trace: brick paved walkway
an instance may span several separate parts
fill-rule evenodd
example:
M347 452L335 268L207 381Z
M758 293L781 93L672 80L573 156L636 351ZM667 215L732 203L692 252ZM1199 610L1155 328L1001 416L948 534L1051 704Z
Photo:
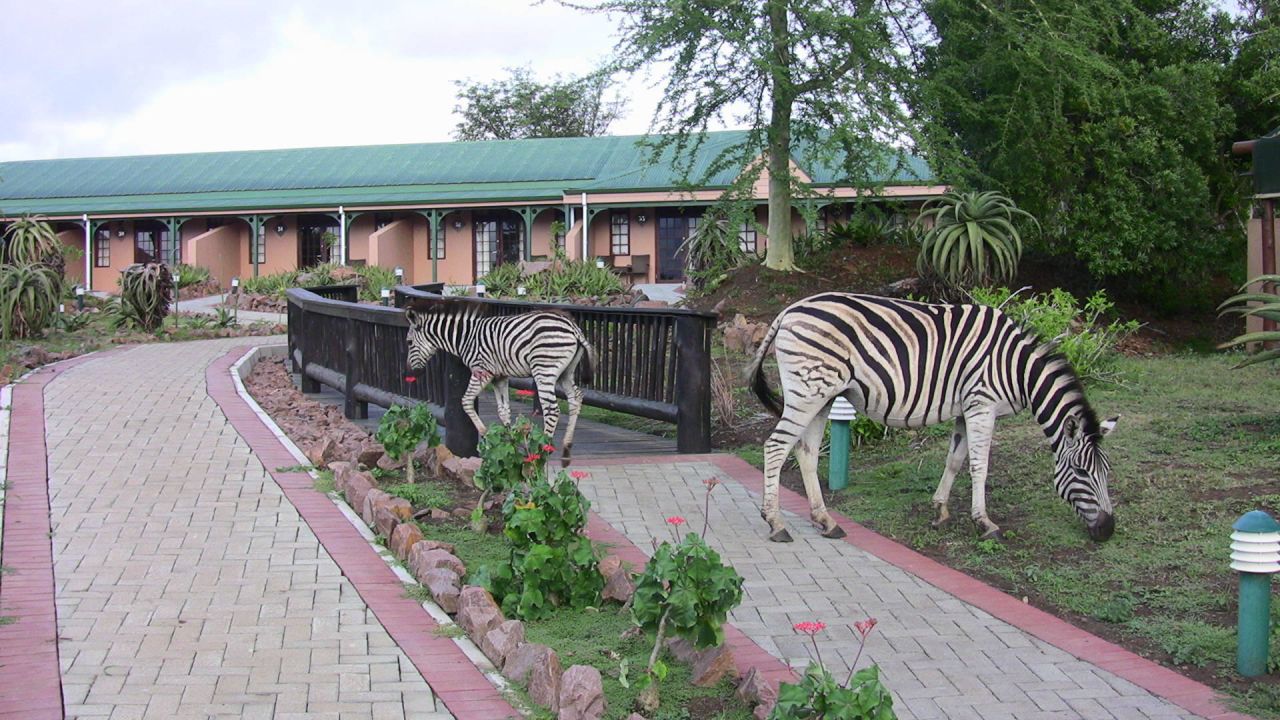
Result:
M730 621L759 645L799 670L807 664L813 648L792 630L793 623L814 620L828 624L820 640L824 661L843 673L859 650L851 622L871 616L879 621L859 665L879 664L901 719L960 718L985 719L1086 718L1090 720L1202 717L1115 674L1082 660L851 544L820 537L804 516L787 513L795 543L768 543L757 500L744 483L730 480L713 492L707 541L745 578L745 599ZM741 464L739 475L760 475L735 459L695 459L687 462L614 464L584 459L580 463L592 476L580 484L598 514L640 548L649 549L651 538L671 538L664 517L681 514L695 531L702 529L706 477L730 478L724 465ZM1207 689L1117 648L1110 655L1141 666L1167 694L1195 692L1194 701L1209 709L1208 717L1237 717L1204 700ZM1070 634L1107 645L1080 630ZM807 502L792 495L805 509Z
M450 718L405 653L398 647L205 390L205 368L241 340L143 346L90 361L59 374L44 389L62 686L67 717L136 718Z

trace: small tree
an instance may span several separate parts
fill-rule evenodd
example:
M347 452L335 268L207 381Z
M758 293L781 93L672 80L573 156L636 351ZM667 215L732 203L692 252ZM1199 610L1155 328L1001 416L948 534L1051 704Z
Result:
M608 97L613 84L607 77L596 75L563 78L557 75L549 82L539 82L527 68L508 68L509 77L488 82L456 81L459 103L454 110L462 118L455 128L455 138L463 141L501 139L599 136L607 133L609 126L623 114L625 103L616 93Z
M438 445L440 441L437 424L427 405L424 403L408 408L398 405L392 406L381 418L375 437L393 460L399 461L403 458L406 464L406 478L409 483L415 483L415 474L413 453L424 441L430 446Z

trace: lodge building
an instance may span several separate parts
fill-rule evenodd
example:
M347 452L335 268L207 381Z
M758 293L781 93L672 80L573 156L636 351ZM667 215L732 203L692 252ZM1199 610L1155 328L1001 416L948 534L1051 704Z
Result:
M0 223L26 215L42 215L52 222L64 242L84 250L83 262L68 263L68 275L92 290L114 292L121 269L133 263L159 260L207 267L224 288L233 276L256 276L333 261L403 268L408 283L472 284L498 264L546 259L559 245L570 258L599 257L635 282L681 282L686 271L678 250L702 213L741 172L741 167L718 172L694 190L683 186L669 164L649 164L639 136L461 142L0 162ZM792 172L815 192L809 215L795 211L792 225L803 230L806 216L821 224L847 217L849 204L864 196L824 163L797 152ZM878 197L898 201L906 211L945 191L921 161L909 157L889 176L870 179L884 188ZM744 250L764 253L768 178L754 184L758 223L745 223L739 234ZM709 133L693 162L693 177L703 174L720 152L743 139L740 130Z

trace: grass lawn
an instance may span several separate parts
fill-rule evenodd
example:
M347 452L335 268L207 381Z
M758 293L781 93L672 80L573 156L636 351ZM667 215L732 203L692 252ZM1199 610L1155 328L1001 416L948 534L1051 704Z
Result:
M1006 590L1236 696L1242 709L1262 717L1280 719L1280 602L1273 609L1273 675L1252 683L1235 677L1236 576L1228 567L1230 525L1244 512L1259 508L1280 516L1280 367L1273 365L1233 370L1231 356L1184 355L1121 359L1125 385L1089 389L1088 396L1100 416L1124 415L1105 445L1113 465L1112 493L1118 526L1110 543L1092 543L1069 506L1052 491L1052 456L1041 431L1026 413L999 423L988 485L988 512L1009 535L1005 542L982 542L968 516L970 486L966 474L957 479L951 500L953 523L940 530L931 529L931 497L942 471L950 424L915 432L895 432L882 442L853 450L848 488L834 494L830 504L853 519L952 566L988 580ZM741 447L739 455L760 466L759 446Z

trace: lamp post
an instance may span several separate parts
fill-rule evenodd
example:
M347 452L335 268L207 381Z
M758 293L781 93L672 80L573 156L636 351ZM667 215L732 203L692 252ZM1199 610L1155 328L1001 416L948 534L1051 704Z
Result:
M1245 514L1234 524L1231 539L1231 568L1239 573L1237 670L1243 677L1254 677L1266 673L1269 639L1271 575L1280 571L1280 524L1266 512L1255 510Z
M475 286L475 290L477 297L484 297L486 293L486 286L483 284L478 284Z
M238 325L238 314L239 296L240 278L236 276L231 279L231 293L234 298L234 311L236 324Z
M833 403L829 416L830 424L830 455L828 485L829 490L839 490L847 487L851 433L850 423L856 418L857 412L853 405L843 397L837 397Z
M517 286L516 292L518 296L525 296L527 293L527 288L524 286Z
M402 285L404 282L404 276L405 272L403 267L399 266L394 267L394 272L395 280L397 285Z
M381 304L384 306L389 306L389 302L391 297L391 291L388 287L384 287L380 289Z
M84 311L85 305L85 288L78 284L75 288L75 293L78 311Z

